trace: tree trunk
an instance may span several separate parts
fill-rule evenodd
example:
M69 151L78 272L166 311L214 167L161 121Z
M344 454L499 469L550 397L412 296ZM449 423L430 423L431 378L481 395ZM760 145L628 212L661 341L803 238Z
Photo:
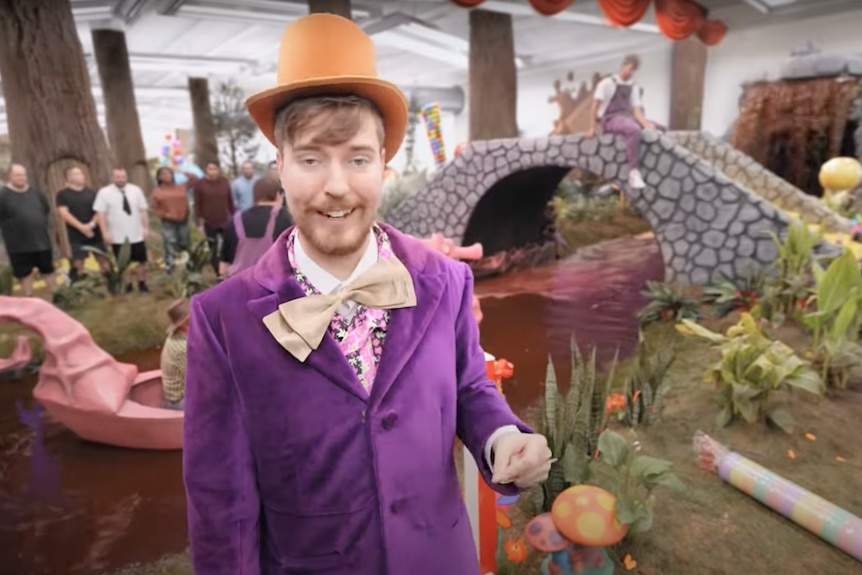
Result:
M482 140L517 137L517 73L515 63L514 34L511 15L475 9L470 12L469 95L470 140Z
M704 93L705 73L708 51L707 46L695 38L691 38L681 41L674 42L672 48L672 68L670 113L669 129L674 130L700 130Z
M352 20L351 0L308 0L309 13L329 13L338 15Z
M100 187L109 181L110 156L103 132L100 127L86 64L74 21L69 0L0 0L0 73L13 161L24 165L28 170L31 184L48 194L53 210L55 193L64 186L64 169L76 164L83 169L91 186ZM65 229L55 211L54 217L56 236L63 253L69 253Z
M107 132L115 165L125 167L129 175L130 181L142 188L147 195L152 188L137 108L125 36L123 31L107 29L92 30L93 45L100 77L106 113Z
M209 95L208 82L207 78L189 78L188 82L193 115L195 150L195 160L198 166L202 168L209 162L219 163L219 155L217 138Z

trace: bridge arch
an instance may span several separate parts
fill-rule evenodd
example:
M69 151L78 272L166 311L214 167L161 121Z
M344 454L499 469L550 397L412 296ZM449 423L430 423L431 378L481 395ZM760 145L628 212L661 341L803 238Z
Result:
M774 261L778 251L767 232L784 233L790 222L790 217L773 204L717 169L712 164L676 142L671 136L648 130L642 133L640 165L647 187L633 192L626 184L628 175L623 138L607 134L587 139L579 135L555 136L532 139L511 139L472 142L439 172L426 188L393 210L390 222L406 233L423 236L438 232L448 235L458 243L463 243L473 216L478 208L480 213L511 212L512 192L483 199L498 183L521 172L536 177L577 168L616 183L625 190L629 203L649 224L660 247L665 267L665 280L686 284L707 285L725 278L743 279L753 270L763 269ZM528 188L517 193L524 194L525 218L544 207L550 198L548 190L533 192ZM517 235L510 230L500 230L501 237ZM490 201L501 202L500 207L483 205ZM481 223L486 229L495 222ZM503 242L496 242L492 247L499 248Z

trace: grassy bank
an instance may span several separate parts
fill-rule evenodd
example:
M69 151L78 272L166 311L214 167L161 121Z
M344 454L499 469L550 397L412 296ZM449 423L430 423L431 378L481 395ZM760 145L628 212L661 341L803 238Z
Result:
M166 328L168 324L166 310L172 300L170 296L154 293L134 293L110 298L91 298L81 305L64 311L88 329L97 344L109 353L116 356L160 346L163 342ZM37 335L16 324L1 324L0 329L0 356L6 357L12 352L18 334L30 334L35 360L42 360L42 341Z

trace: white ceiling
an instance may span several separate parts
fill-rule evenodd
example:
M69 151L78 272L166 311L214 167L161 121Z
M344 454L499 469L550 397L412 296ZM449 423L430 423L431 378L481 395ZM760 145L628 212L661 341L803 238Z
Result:
M278 45L286 23L308 12L306 0L72 0L79 36L88 61L93 91L102 118L103 110L98 74L92 52L91 28L120 28L126 31L138 107L148 151L155 154L164 132L191 127L191 112L186 86L189 75L209 78L213 83L233 78L249 93L270 86L274 81ZM467 68L468 10L457 7L448 0L353 0L354 19L372 33L378 52L379 73L408 90L414 86L447 87L465 83ZM525 0L487 0L481 7L513 14L520 78L528 83L530 76L565 66L571 67L661 45L668 41L658 33L651 14L630 30L606 26L598 5L593 0L576 0L566 12L551 18L538 15ZM722 18L732 28L803 17L858 6L859 0L700 0L716 18ZM0 133L5 133L5 111L0 103Z

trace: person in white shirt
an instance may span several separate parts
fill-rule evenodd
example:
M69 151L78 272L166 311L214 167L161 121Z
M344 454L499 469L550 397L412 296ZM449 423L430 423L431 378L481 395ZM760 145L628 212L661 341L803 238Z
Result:
M96 196L94 207L105 244L111 248L117 258L124 242L128 239L131 249L130 261L138 264L133 271L133 276L137 281L138 291L149 292L146 282L147 249L145 242L149 234L148 205L146 198L141 188L129 182L125 168L115 168L112 173L113 184L101 188ZM132 281L127 281L125 288L127 293L133 291Z
M629 55L624 58L621 68L618 72L601 80L596 87L589 128L586 137L595 136L597 120L601 120L602 132L623 135L626 140L626 152L629 170L628 183L633 189L642 189L645 185L639 168L640 134L642 129L664 129L645 117L642 99L642 88L632 79L640 64L639 56Z

